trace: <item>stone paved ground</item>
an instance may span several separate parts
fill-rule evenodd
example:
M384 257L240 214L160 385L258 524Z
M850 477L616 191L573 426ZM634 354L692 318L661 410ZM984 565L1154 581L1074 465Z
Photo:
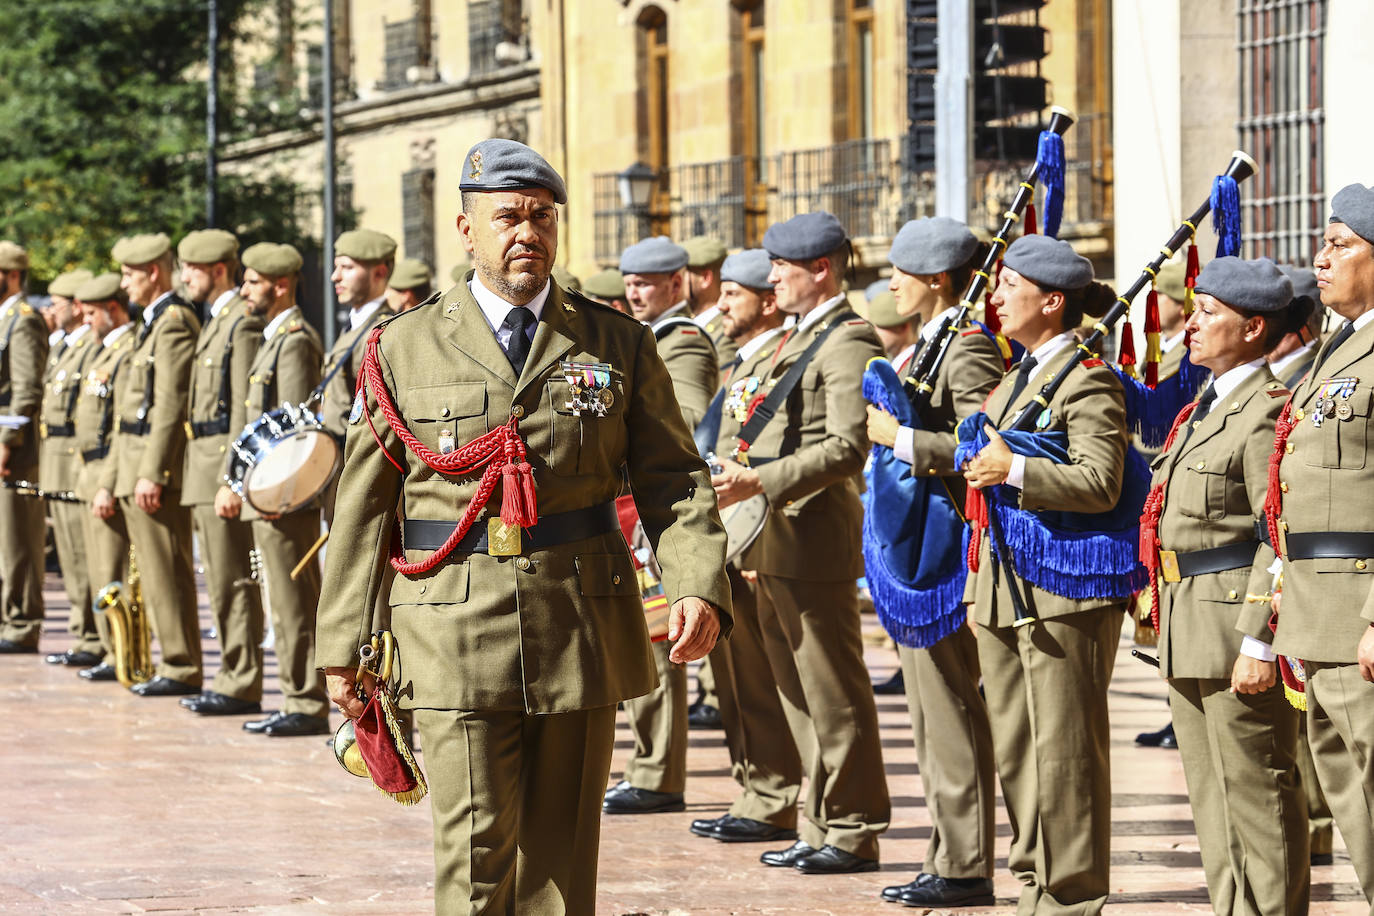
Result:
M0 703L8 722L0 747L0 913L237 913L420 914L432 909L429 807L401 808L338 768L321 739L265 739L242 732L239 718L199 720L169 699L141 699L111 684L89 684L32 656L0 657ZM733 793L719 732L692 732L687 813L604 819L598 912L608 914L915 913L877 900L882 885L908 881L919 868L929 831L903 698L879 697L880 724L894 806L892 828L882 840L883 870L876 875L811 877L758 865L756 846L719 844L687 834L689 819L722 813ZM1130 658L1124 640L1113 685L1113 860L1111 914L1209 913L1178 754L1134 747L1133 735L1162 726L1167 711L1153 670ZM1339 841L1335 865L1313 869L1313 914L1367 913ZM59 651L68 646L66 597L50 576L44 650ZM997 875L998 905L966 912L1012 914L1017 889L1013 878ZM890 675L896 656L875 643L868 656L875 681ZM612 775L615 780L633 741L621 723ZM999 809L998 856L1005 856L1010 829ZM267 709L281 700L269 668ZM207 664L218 662L214 641L206 641Z

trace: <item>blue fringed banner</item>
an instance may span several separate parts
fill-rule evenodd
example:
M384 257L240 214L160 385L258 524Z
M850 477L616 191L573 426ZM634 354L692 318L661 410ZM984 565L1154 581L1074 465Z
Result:
M1158 448L1163 444L1179 411L1194 399L1210 375L1209 371L1192 363L1186 349L1178 372L1169 378L1161 380L1153 390L1141 380L1130 377L1118 366L1107 363L1121 381L1125 400L1126 420L1129 429L1137 433L1144 445L1150 448Z

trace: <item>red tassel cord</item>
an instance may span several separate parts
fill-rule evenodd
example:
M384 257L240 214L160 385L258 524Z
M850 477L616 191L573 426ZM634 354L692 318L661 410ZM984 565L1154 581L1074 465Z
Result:
M1296 424L1292 418L1292 395L1290 395L1276 423L1276 431L1274 449L1269 458L1268 485L1264 508L1270 543L1277 556L1283 557L1279 535L1280 517L1282 513L1282 493L1280 483L1280 468L1286 449L1287 441Z
M1186 256L1185 279L1185 296L1183 306L1185 318L1190 317L1194 306L1196 280L1200 270L1197 248L1195 242L1190 242ZM1183 345L1187 346L1190 342L1190 335L1185 334Z
M1144 381L1150 389L1156 388L1159 380L1159 367L1162 357L1161 331L1157 290L1152 286L1147 297L1144 327L1146 346L1144 366Z
M1134 334L1132 323L1127 320L1123 322L1118 362L1121 368L1132 378L1138 378L1137 365L1137 359Z
M979 571L982 534L988 523L988 508L986 500L979 488L969 486L966 493L965 516L970 529L970 534L967 558L967 565L970 572L975 573Z
M1024 235L1033 235L1038 234L1037 223L1037 216L1035 207L1033 201L1026 204L1023 220L1023 231Z
M1158 531L1167 479L1153 486L1145 502L1140 522L1140 536L1139 559L1148 572L1151 594L1151 620L1155 631L1159 632L1159 597L1158 576L1160 543ZM1167 453L1173 446L1179 431L1197 407L1197 401L1185 405L1177 416L1163 445L1162 453Z

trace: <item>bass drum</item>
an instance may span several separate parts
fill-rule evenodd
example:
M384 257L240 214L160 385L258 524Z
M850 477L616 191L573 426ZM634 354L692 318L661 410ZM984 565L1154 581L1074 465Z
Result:
M230 469L225 478L233 490L248 501L258 512L269 515L283 515L304 507L320 496L341 468L342 456L337 443L311 411L303 405L287 404L263 415L246 427L231 447L232 455Z
M759 536L765 525L769 512L769 504L765 495L759 494L720 510L720 515L727 534L726 563L738 565L738 561Z

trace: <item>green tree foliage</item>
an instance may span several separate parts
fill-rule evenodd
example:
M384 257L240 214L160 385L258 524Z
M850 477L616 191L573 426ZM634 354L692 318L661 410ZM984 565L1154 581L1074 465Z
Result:
M164 230L175 239L205 224L205 64L208 46L207 5L201 0L5 0L5 25L0 34L0 234L29 248L35 285L40 286L57 273L75 267L110 268L109 249L121 235ZM291 176L264 174L247 177L220 172L218 224L241 233L244 245L263 239L308 241L298 222L304 194ZM261 0L219 0L221 65L228 67L237 24L249 23ZM235 113L248 110L232 96L233 81L223 75L218 115L223 134L245 134L250 129L231 123Z

